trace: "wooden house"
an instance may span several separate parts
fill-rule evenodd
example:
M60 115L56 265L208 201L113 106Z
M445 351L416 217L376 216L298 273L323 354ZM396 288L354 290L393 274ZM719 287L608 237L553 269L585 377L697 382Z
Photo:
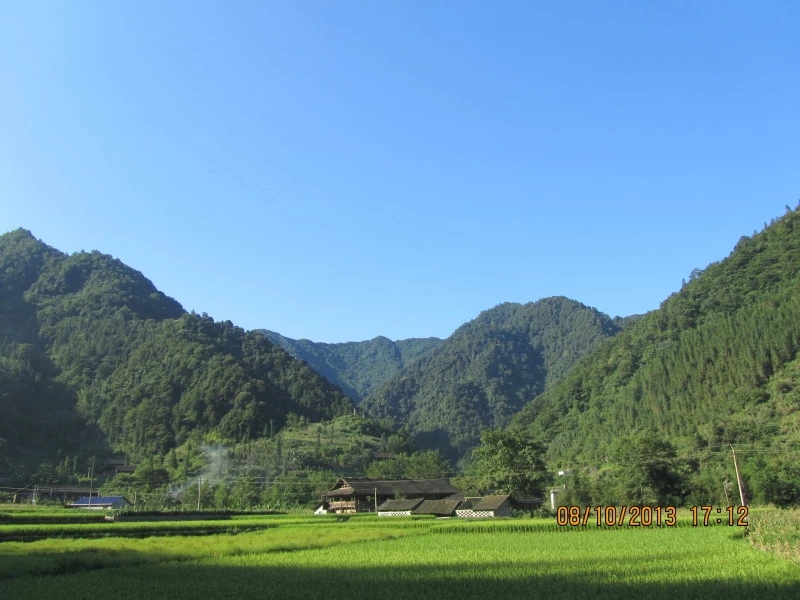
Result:
M485 518L506 517L511 516L511 503L509 495L494 495L474 498L468 498L455 510L456 516L462 518Z
M385 480L346 478L341 478L330 491L325 494L315 513L320 514L324 512L347 513L373 511L384 502L391 499L411 498L425 500L438 500L459 493L458 489L451 485L448 479L409 480Z

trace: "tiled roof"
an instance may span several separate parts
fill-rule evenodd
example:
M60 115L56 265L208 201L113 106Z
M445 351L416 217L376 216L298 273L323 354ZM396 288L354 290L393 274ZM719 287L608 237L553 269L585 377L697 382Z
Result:
M497 510L505 503L509 501L509 495L493 495L491 496L485 496L478 499L474 499L471 508L476 511L490 511Z
M413 514L425 514L441 516L449 516L453 514L456 509L461 503L464 498L460 498L456 499L426 500L413 510Z
M387 500L378 506L377 510L378 512L401 511L412 511L419 505L424 502L422 498L417 498L415 499L393 499Z

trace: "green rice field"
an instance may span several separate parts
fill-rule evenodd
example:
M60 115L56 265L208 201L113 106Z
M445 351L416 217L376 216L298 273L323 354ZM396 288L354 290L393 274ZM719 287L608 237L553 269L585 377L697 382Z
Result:
M185 522L121 523L14 524L0 518L0 536L11 539L10 528L32 528L40 534L52 530L55 536L28 541L0 541L0 598L96 598L101 595L118 599L183 598L310 598L333 594L356 598L406 598L423 599L518 597L557 598L800 598L800 566L792 552L797 550L800 515L795 511L767 511L753 516L756 541L744 536L744 528L723 526L692 527L684 517L677 527L557 527L554 519L514 519L468 522L456 520L378 518L360 515L349 519L296 515L242 516L224 522L202 521L207 530L184 536ZM161 530L155 536L133 525Z

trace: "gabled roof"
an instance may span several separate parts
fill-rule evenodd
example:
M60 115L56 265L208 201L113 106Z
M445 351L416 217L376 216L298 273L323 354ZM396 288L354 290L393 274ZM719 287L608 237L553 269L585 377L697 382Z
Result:
M111 505L121 503L129 504L128 500L123 496L109 496L105 497L83 497L73 502L72 506L92 506Z
M426 502L421 498L414 499L391 499L387 500L377 507L377 512L402 511L413 511L419 504Z
M431 495L450 495L460 492L446 479L404 480L387 480L342 478L331 491L326 494L330 497L349 496L366 496L376 493L383 496L392 496L398 494L402 494L408 497Z
M509 501L510 495L492 495L475 498L467 498L463 504L458 508L461 510L487 511L498 510L503 504Z
M413 514L424 514L440 516L449 516L453 514L456 509L462 502L464 498L446 498L448 499L436 500L425 500L413 510Z

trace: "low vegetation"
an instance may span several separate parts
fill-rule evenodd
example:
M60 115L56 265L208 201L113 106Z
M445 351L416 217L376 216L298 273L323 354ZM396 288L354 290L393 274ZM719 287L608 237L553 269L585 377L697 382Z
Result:
M784 510L773 510L756 511L750 519L749 540L753 547L790 559L796 563L800 563L800 509Z

